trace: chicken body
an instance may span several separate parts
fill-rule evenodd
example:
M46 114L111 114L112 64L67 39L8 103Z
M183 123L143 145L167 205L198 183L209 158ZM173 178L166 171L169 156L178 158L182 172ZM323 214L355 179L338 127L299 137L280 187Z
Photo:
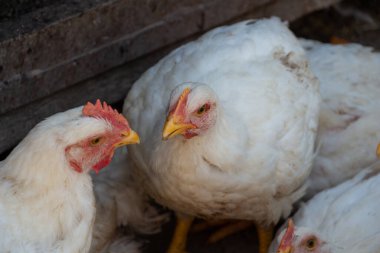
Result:
M376 161L376 155L374 151L380 138L380 126L377 121L380 117L380 102L378 98L380 94L380 54L373 52L373 49L356 44L337 45L325 44L314 41L300 40L307 51L310 67L320 81L320 90L322 99L317 142L320 146L317 156L315 160L310 178L310 186L307 194L311 196L320 191L334 186L352 177L364 168Z
M288 215L292 208L292 204L304 194L304 183L310 171L318 117L319 101L318 82L308 69L303 49L290 31L276 18L263 20L242 22L231 26L217 28L198 39L175 50L147 71L133 86L125 101L123 112L139 130L142 136L142 144L129 150L130 156L137 165L135 172L139 174L146 189L158 202L180 213L210 219L219 219L228 218L253 220L261 224L269 225ZM162 132L172 91L183 83L192 89L199 84L205 85L214 93L217 100L217 118L214 126L203 134L189 139L179 136L163 141Z
M316 195L299 209L293 218L295 226L293 235L288 237L293 239L286 243L293 248L292 252L329 253L376 253L380 251L380 201L379 203L380 193L379 187L380 181L380 163L377 163L359 173L354 178L339 185L333 188L323 191ZM284 233L284 228L279 230L277 237L272 243L270 253L278 252L282 253L285 251L276 251ZM312 247L306 243L311 239L314 241ZM283 244L281 248L285 248Z
M99 102L98 107L92 105L86 106L88 114L100 112L96 117L82 115L82 108L76 108L50 117L36 126L0 165L0 232L0 251L15 253L39 253L43 252L60 253L77 253L88 252L91 243L93 222L95 217L95 205L91 178L88 172L92 169L100 170L112 157L114 148L123 144L126 140L125 135L121 136L109 119L116 114L112 111L104 112ZM121 115L117 115L118 130L127 130L131 132L126 122L120 120ZM108 115L107 119L100 118L102 113Z

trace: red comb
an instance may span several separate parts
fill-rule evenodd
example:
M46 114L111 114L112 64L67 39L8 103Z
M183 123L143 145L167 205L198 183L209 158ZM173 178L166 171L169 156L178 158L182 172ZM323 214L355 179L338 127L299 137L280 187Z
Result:
M292 246L292 242L294 235L294 230L295 230L293 221L291 219L288 220L288 225L285 233L282 238L277 252L286 252L286 250L291 248Z
M185 109L190 91L191 91L189 87L185 88L180 96L174 109L171 113L171 114L184 115L185 113Z
M115 127L122 129L129 128L129 125L125 117L121 114L115 109L114 109L105 102L101 103L99 99L98 98L95 104L95 105L90 102L86 102L88 103L83 107L82 112L83 116L93 117L97 118L101 118L106 120L112 124Z

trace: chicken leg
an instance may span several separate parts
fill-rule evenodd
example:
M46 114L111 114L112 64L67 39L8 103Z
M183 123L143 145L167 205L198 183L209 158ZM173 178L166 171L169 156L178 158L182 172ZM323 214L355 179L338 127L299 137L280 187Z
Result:
M224 226L215 232L209 237L208 242L214 243L223 239L228 236L244 230L250 227L255 224L254 222L245 220L241 221L231 221L226 220L222 221L215 221L203 223L195 225L195 229L194 230L198 232L211 227L222 225L224 221ZM266 253L270 245L272 239L273 233L273 226L266 227L256 224L257 231L259 243L259 253Z
M253 224L253 222L249 221L235 221L223 227L215 232L209 237L208 242L213 243L214 243L230 235L235 234L248 228L252 226Z
M177 215L177 222L173 237L168 250L167 253L185 253L186 251L186 245L188 233L190 229L192 223L194 219L194 217L185 216L181 215Z
M268 227L264 227L260 225L256 224L256 226L259 242L259 253L267 253L272 240L274 228L273 229L273 225L271 225Z
M248 228L254 224L252 221L238 221L233 223L232 223L222 228L213 234L209 237L209 242L216 242L228 236L233 234L244 230ZM259 253L267 253L268 250L273 236L273 227L272 225L268 227L264 227L258 224L256 224L256 226L258 237L259 249Z

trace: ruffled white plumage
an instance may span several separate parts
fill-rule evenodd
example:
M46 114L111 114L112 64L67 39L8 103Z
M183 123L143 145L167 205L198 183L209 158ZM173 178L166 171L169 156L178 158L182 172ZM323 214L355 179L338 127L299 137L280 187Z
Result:
M160 225L165 222L168 218L166 214L160 214L148 201L148 199L142 188L138 179L132 178L131 171L131 165L128 160L127 149L116 149L114 158L109 166L92 177L94 186L94 190L96 201L96 215L91 246L90 253L112 253L123 252L134 253L140 252L141 243L134 240L134 233L147 234L155 233L160 231ZM124 226L124 230L119 228Z
M373 52L373 49L356 44L337 45L325 44L308 40L300 40L307 51L310 67L320 81L320 88L322 101L317 141L321 147L315 160L310 178L310 184L309 195L313 195L318 191L332 187L354 176L360 169L368 166L376 160L375 150L380 137L380 126L378 122L380 115L380 102L379 98L380 92L380 54Z
M160 203L182 213L209 218L230 218L251 219L264 224L276 223L281 216L286 216L290 213L293 203L303 195L304 188L303 184L310 171L319 105L318 83L308 69L302 48L291 32L276 18L266 20L242 22L231 26L216 28L199 39L175 50L146 72L133 86L125 101L124 112L133 126L139 129L142 144L130 148L131 159L136 162L138 169L134 171L142 178L145 188ZM218 98L219 108L217 124L205 134L186 141L179 136L165 142L160 139L171 92L177 86L185 82L205 84L213 90Z
M294 222L296 226L296 235L301 237L304 235L302 231L318 235L321 239L327 243L327 248L330 252L335 253L344 252L348 253L352 252L375 253L380 251L380 202L378 201L380 197L380 191L378 186L380 182L380 162L377 163L357 174L354 178L335 187L321 192L302 206L293 217ZM270 252L275 252L281 238L277 236L271 246ZM278 231L283 231L284 227Z

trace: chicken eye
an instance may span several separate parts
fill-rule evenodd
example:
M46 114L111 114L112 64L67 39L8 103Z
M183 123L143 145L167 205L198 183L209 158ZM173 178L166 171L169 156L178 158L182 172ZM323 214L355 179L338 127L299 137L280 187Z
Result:
M209 106L208 104L205 104L201 106L197 111L198 112L196 112L198 116L202 115L203 114L207 111L208 111L210 107Z
M101 137L97 137L93 139L90 141L90 144L93 146L95 146L101 143L102 138Z
M311 251L315 249L316 247L316 239L314 238L310 238L312 239L308 239L306 242L306 249L309 251Z

